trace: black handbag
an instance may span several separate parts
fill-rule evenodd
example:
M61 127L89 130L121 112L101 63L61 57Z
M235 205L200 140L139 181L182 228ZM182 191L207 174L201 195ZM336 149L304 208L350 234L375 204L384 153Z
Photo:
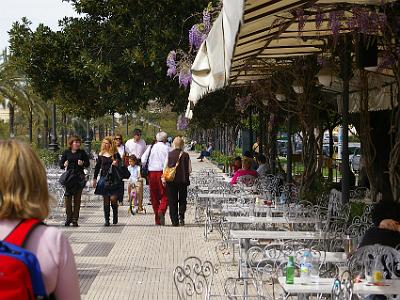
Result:
M151 153L153 145L152 145L150 149L149 154L147 158L147 160L145 165L141 167L140 171L141 175L141 177L146 178L148 175L148 167Z
M118 176L122 179L129 179L130 177L130 173L128 169L124 164L122 161L119 164L119 166L115 168L116 173L118 173Z
M117 190L119 187L121 183L122 179L119 175L118 172L115 171L115 167L112 165L111 165L107 173L105 181L105 189L110 191L111 190Z
M68 169L61 175L59 179L59 183L67 189L70 189L75 187L79 185L80 183L80 178L74 169Z

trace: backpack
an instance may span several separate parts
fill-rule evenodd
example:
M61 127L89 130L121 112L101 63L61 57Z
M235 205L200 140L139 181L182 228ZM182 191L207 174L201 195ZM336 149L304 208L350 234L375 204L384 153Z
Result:
M39 263L35 255L31 252L23 249L30 234L36 226L43 223L38 219L22 220L6 238L0 242L0 299L4 300L43 299L48 299L47 297Z

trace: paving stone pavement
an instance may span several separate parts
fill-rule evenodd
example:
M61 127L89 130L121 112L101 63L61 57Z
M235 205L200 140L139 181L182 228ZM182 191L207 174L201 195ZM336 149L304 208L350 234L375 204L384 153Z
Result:
M205 242L203 235L203 224L194 224L194 208L192 204L188 206L186 225L182 227L172 227L167 211L166 226L154 226L154 213L150 205L145 205L147 213L133 216L129 214L127 205L119 207L119 224L115 226L104 227L102 199L93 194L93 189L89 189L83 199L79 223L80 227L63 227L63 210L61 207L54 218L48 222L61 228L69 238L74 252L80 278L82 299L156 299L165 300L178 298L173 281L173 269L183 262L184 258L193 255L216 264L217 260L215 247L219 239L217 233L213 234L211 240ZM213 291L221 292L223 278L237 274L237 267L220 268L214 282ZM192 165L194 171L204 168L216 168L208 161L199 162L195 159L196 153L191 153ZM145 199L145 204L149 201Z

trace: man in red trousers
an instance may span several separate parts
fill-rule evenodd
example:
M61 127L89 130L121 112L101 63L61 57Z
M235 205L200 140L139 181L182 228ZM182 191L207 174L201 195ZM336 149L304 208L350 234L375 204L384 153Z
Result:
M162 183L161 178L163 171L164 164L168 155L170 148L166 143L167 139L167 134L164 132L158 132L156 136L157 142L153 145L147 148L145 152L142 157L141 161L143 166L144 166L148 160L148 178L150 190L150 195L151 201L155 216L155 223L158 225L165 225L165 215L168 205L168 201L165 188Z

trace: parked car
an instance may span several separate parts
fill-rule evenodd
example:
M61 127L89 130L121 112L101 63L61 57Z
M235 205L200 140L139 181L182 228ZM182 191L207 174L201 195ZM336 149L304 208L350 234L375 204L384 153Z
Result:
M361 144L360 143L356 143L353 142L349 143L349 160L350 162L352 158L356 152L357 151L359 151L361 147Z
M357 173L361 170L362 164L361 159L362 153L361 148L357 148L354 153L355 154L351 155L351 159L349 156L350 166L351 170L355 173Z
M288 141L286 140L277 140L277 152L279 156L285 156L286 158L287 154L287 145Z

